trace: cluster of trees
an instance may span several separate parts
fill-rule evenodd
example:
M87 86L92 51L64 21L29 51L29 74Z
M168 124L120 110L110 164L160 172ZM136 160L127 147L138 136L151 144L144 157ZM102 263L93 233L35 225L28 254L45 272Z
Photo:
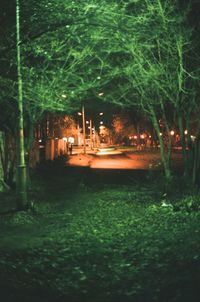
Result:
M185 165L185 175L191 177L196 183L200 165L199 151L200 145L199 93L200 65L200 42L198 38L200 24L197 11L200 7L197 0L119 0L87 0L80 4L79 0L69 1L57 0L53 1L41 0L19 0L15 3L11 0L3 0L0 19L1 26L0 57L1 68L0 81L0 105L3 110L0 119L0 128L4 135L1 136L1 151L3 155L4 138L5 134L15 138L20 136L15 126L21 110L27 131L25 143L27 152L29 152L33 138L34 126L41 117L48 112L63 112L70 113L76 110L85 102L91 106L97 103L107 103L134 111L135 116L148 118L152 123L159 140L161 153L166 179L170 180L172 176L170 168L171 142L169 134L167 150L160 132L159 118L162 118L167 134L177 122L179 130ZM196 140L194 146L191 141L190 130L192 126L195 131ZM16 33L17 21L16 12L18 16L20 37ZM188 132L187 137L188 143L186 147L184 131L187 127ZM20 97L23 105L23 113L19 106ZM24 156L18 148L18 155Z

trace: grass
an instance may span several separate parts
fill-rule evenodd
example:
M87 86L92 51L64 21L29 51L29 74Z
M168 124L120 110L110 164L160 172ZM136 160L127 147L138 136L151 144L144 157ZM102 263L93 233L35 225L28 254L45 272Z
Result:
M200 262L200 197L198 192L191 193L184 189L179 192L176 185L170 192L166 192L160 181L156 180L130 178L128 184L117 182L107 184L99 178L85 174L85 170L68 170L68 173L40 173L35 179L30 199L34 200L34 211L15 213L1 216L0 255L0 272L1 296L3 302L14 301L89 301L100 302L129 301L140 302L161 301L165 302L180 301L190 301L195 302L199 300Z

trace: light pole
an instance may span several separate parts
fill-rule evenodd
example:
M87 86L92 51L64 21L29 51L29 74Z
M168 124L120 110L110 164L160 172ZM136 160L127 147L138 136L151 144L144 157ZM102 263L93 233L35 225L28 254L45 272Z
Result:
M85 155L86 153L86 144L85 139L86 135L85 122L85 112L84 105L82 105L82 119L83 133L83 150Z
M21 62L20 28L20 5L19 0L16 0L16 39L17 61L17 70L18 92L18 104L17 135L17 180L16 184L17 198L17 207L21 210L27 208L28 204L27 195L27 186L26 165L25 161L24 138L24 132L23 109L23 97L22 92L23 88L22 85Z
M95 129L95 125L93 128L94 133L93 131L93 143L95 149L96 146L96 138Z
M92 120L90 117L90 148L92 151L93 147L93 140L92 127Z

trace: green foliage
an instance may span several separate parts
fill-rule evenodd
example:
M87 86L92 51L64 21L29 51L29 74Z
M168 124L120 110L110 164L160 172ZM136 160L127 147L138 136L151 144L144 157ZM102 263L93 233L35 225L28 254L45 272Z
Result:
M1 243L0 278L4 287L3 294L13 302L16 297L23 298L32 295L32 301L45 301L52 298L59 301L66 299L80 301L86 300L105 301L138 301L189 301L196 302L199 278L199 251L200 247L199 234L200 211L185 210L184 204L191 209L191 203L198 203L199 199L198 195L180 199L178 203L184 207L176 208L177 203L163 195L162 191L152 183L136 182L131 185L88 186L88 190L73 190L82 179L72 174L70 178L62 175L50 176L45 182L43 176L43 189L46 188L46 195L37 196L35 204L35 211L31 213L13 214L12 218L8 217L1 220Z
M174 209L178 211L186 211L190 213L191 212L195 212L200 210L200 196L198 195L192 195L184 198L180 201L176 202L174 206Z
M14 226L12 227L16 226L23 225L33 224L35 221L35 220L31 213L30 212L26 212L20 211L22 212L16 213L16 214L9 217L7 222L8 224Z

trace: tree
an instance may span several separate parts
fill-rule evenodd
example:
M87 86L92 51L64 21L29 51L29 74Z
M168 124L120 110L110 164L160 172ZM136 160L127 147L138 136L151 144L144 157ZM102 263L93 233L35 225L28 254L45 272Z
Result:
M134 135L135 133L136 135L136 130L133 125L132 121L130 121L128 114L122 113L124 114L119 114L114 116L112 124L113 126L113 138L115 143L119 144L123 144L123 143L127 145L129 144L129 137Z
M165 1L159 0L117 1L85 1L81 7L78 1L67 2L59 0L52 2L45 0L39 2L34 0L22 1L22 19L21 26L23 35L22 42L22 68L24 84L25 108L28 123L34 124L43 113L49 111L64 111L69 112L77 109L85 102L93 104L94 99L100 103L109 103L125 108L136 106L151 119L160 142L160 149L166 177L171 178L170 164L171 144L169 131L179 116L179 125L185 159L186 144L184 144L183 125L187 118L189 124L198 106L196 89L197 91L199 74L198 67L199 58L197 50L200 44L194 42L194 29L196 25L188 21L195 1ZM159 118L164 121L165 130L168 135L168 141L167 154L163 138L160 134ZM186 109L192 95L193 99L190 115ZM195 53L195 58L190 59L192 53ZM3 51L9 46L5 43ZM103 97L98 93L103 91ZM10 47L12 51L12 41Z
M187 169L187 156L183 122L186 117L185 112L187 112L188 124L191 123L191 117L195 115L196 100L189 104L189 111L188 104L192 98L196 99L198 95L197 90L190 87L197 87L197 83L199 79L199 69L194 61L199 62L193 35L195 29L193 25L188 26L188 17L191 12L193 0L183 4L179 1L166 1L156 0L154 1L126 1L124 5L124 11L119 12L121 20L124 26L119 34L121 43L121 52L117 53L118 63L115 58L114 65L109 59L113 56L114 52L112 51L108 59L108 64L112 64L113 68L112 79L105 88L107 93L107 98L123 106L130 106L134 104L138 105L150 118L153 124L159 140L161 155L165 173L167 179L171 180L171 173L169 164L172 144L170 134L170 128L175 124L175 120L178 120L180 134L185 165L185 169ZM159 118L163 120L168 138L167 153L159 125ZM115 87L117 83L118 89L109 93L109 87L112 87L112 82ZM195 59L191 60L191 53L195 53ZM106 48L112 50L112 43ZM172 112L173 117L170 116Z

